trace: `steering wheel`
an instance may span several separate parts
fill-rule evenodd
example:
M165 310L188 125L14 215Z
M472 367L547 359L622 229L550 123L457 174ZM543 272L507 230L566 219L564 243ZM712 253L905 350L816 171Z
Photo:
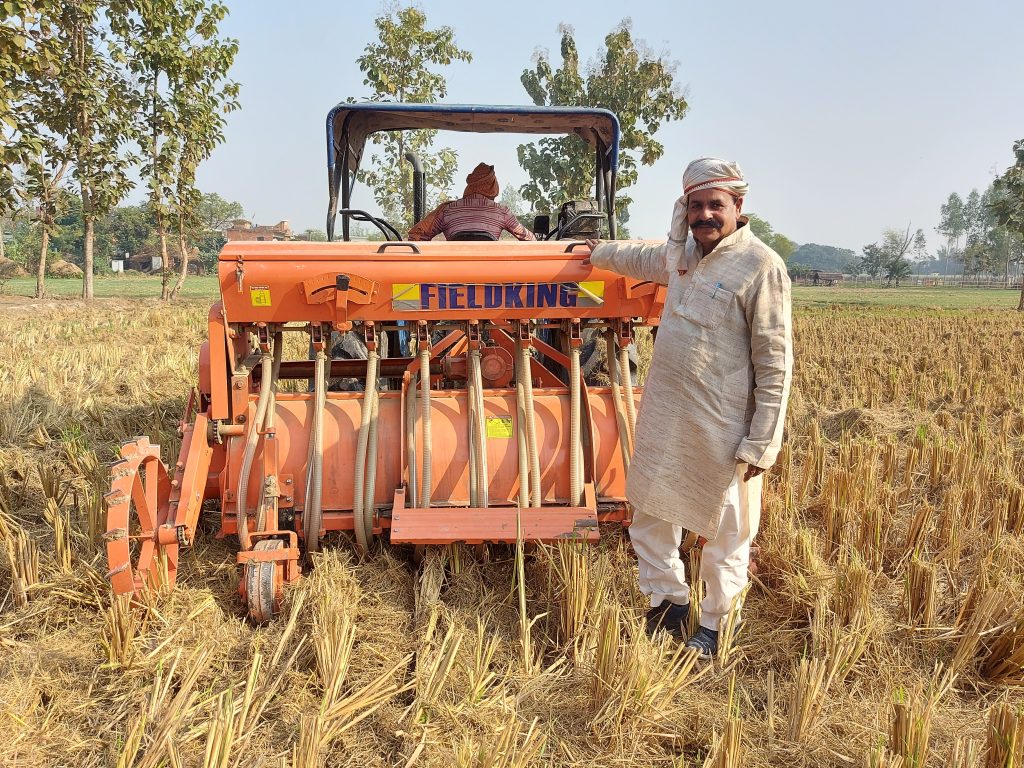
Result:
M396 228L389 223L372 215L365 211L360 209L339 209L336 215L341 216L349 216L353 221L372 223L382 232L388 241L400 241L404 240Z
M585 212L577 214L572 218L566 222L558 226L544 237L544 240L554 240L559 238L563 232L570 229L573 225L579 221L586 220L596 220L605 221L607 217L606 213Z

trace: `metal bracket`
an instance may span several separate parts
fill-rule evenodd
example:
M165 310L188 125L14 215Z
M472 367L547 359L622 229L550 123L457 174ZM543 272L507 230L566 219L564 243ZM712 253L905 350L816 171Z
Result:
M570 348L582 348L581 325L580 320L577 318L573 318L568 323L567 334Z
M615 322L615 332L617 345L621 348L626 347L633 343L634 339L633 326L633 321L630 319L620 319Z
M311 339L311 343L314 351L326 351L326 344L323 327L320 323L312 323L309 327L309 331Z
M271 342L269 328L265 323L259 323L257 326L258 345L262 353L269 353L271 350Z
M416 339L418 347L421 348L425 347L429 350L431 344L429 331L426 320L418 320L416 327Z
M478 350L483 346L482 341L480 323L476 320L469 320L467 328L467 336L468 348L471 350Z
M363 332L363 339L368 351L375 351L377 348L377 339L375 331L375 325L373 321L364 321L362 326Z
M518 320L516 326L516 338L520 343L528 348L532 348L532 335L529 321L525 320Z

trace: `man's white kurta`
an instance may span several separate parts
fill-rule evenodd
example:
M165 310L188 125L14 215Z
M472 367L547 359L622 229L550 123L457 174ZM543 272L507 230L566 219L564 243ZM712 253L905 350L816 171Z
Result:
M702 258L699 245L690 237L679 264L667 264L666 245L604 242L595 247L591 258L593 265L669 287L639 413L634 450L625 493L636 510L682 526L712 540L717 535L725 496L739 461L770 468L780 449L792 370L791 285L782 259L751 232L748 226L742 226Z

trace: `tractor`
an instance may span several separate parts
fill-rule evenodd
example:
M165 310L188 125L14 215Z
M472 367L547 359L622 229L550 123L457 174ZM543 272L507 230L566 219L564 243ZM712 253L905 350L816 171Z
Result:
M628 353L637 327L657 324L665 288L591 267L586 239L602 228L616 237L615 194L619 128L615 114L603 109L362 103L341 103L327 115L328 242L228 242L218 257L219 300L208 311L208 337L199 350L198 380L180 421L181 449L173 465L164 465L159 447L142 436L124 445L111 471L106 542L112 588L119 594L173 587L183 550L192 545L204 504L218 507L220 536L237 536L241 599L254 622L268 621L279 611L285 584L296 581L330 532L347 532L360 553L370 553L378 541L417 547L454 543L596 541L600 523L630 521L624 492L640 388L634 385ZM352 190L368 138L375 132L419 129L578 136L594 150L594 198L565 202L553 225L548 215L533 220L537 242L476 240L409 242L393 224L351 205ZM587 337L606 344L608 385L594 386L581 372L581 350ZM413 156L417 220L422 214L426 181ZM352 240L353 221L376 228L384 240Z

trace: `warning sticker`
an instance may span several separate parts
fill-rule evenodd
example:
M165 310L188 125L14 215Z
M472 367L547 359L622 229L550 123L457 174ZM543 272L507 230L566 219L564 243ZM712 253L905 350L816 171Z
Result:
M271 294L269 286L250 286L250 292L251 304L255 307L271 307Z
M488 438L503 439L508 439L513 437L513 421L511 416L507 417L490 417L486 418L486 434Z

